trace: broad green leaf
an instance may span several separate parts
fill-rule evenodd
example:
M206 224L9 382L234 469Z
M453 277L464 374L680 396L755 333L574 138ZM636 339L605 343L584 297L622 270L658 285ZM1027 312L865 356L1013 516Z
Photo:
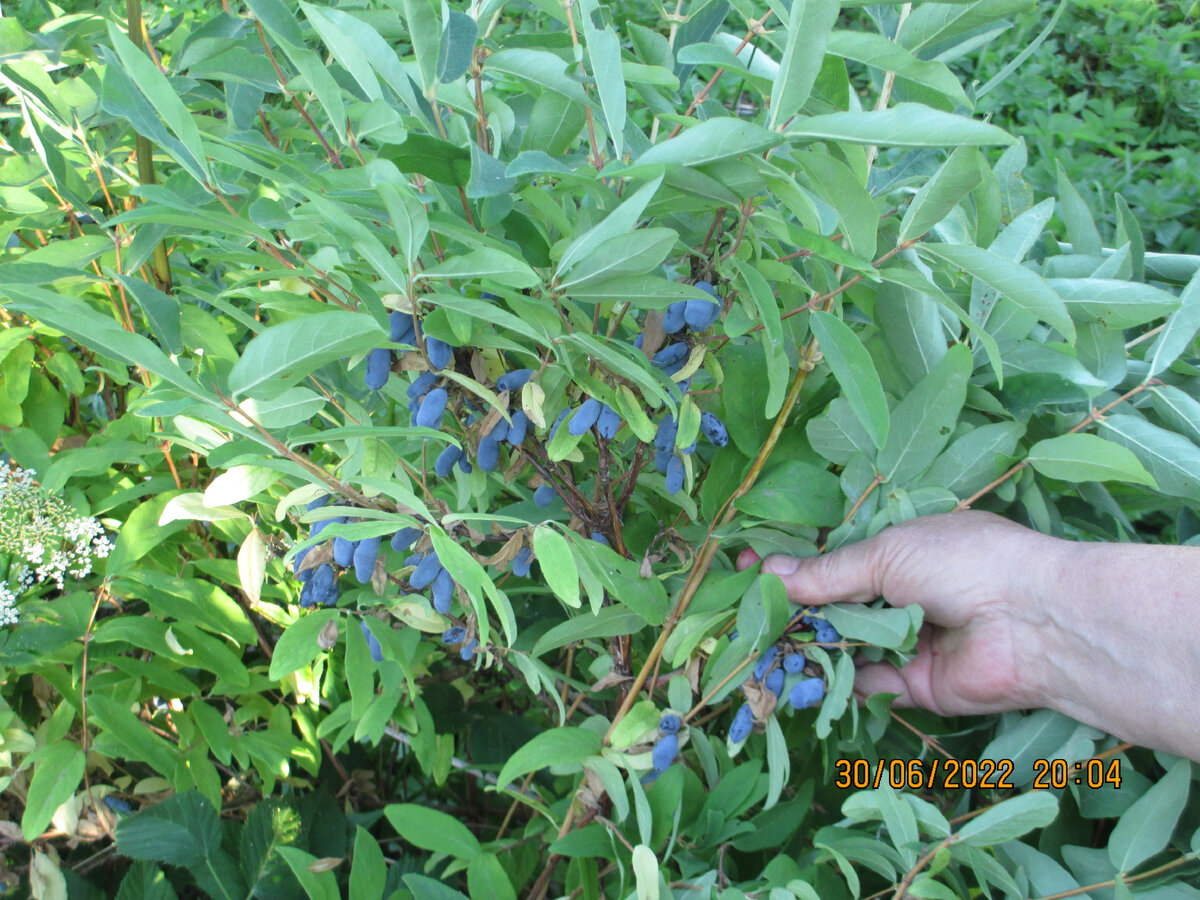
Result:
M660 900L660 869L658 860L652 848L644 844L638 844L632 850L632 865L635 877L637 900Z
M178 896L162 869L148 862L138 860L131 865L122 879L120 887L115 900L177 900Z
M318 858L312 854L296 847L282 846L278 850L310 900L340 900L336 874L330 869L314 869L314 864L318 863Z
M1200 330L1200 269L1180 294L1180 305L1168 318L1163 328L1147 352L1146 357L1150 364L1146 376L1146 381L1166 370L1191 344Z
M829 36L825 49L827 53L853 60L889 72L893 72L899 77L930 88L944 95L957 105L968 106L969 102L958 78L945 63L921 60L903 47L881 35L865 32L843 31L833 31Z
M754 267L738 262L738 269L748 288L764 329L763 347L766 355L766 372L769 388L764 412L767 418L772 419L779 413L786 395L790 372L778 303L766 278Z
M558 284L559 288L573 295L584 285L632 275L643 275L657 269L672 250L678 240L678 234L670 228L650 227L607 239L573 265L562 277Z
M355 81L370 100L383 100L383 93L374 71L350 37L341 29L339 20L330 15L330 11L301 0L300 7L336 60L348 71Z
M466 826L451 815L419 804L389 804L384 810L385 816L403 839L419 848L452 855L456 858L469 860L481 852L479 841Z
M285 630L274 649L268 678L277 681L309 663L323 652L317 640L319 634L328 623L338 618L339 614L336 609L319 609L304 614Z
M441 7L432 0L403 0L401 7L415 55L422 89L431 98L438 80L437 73L441 44L442 25L440 17Z
M535 529L533 538L534 554L539 562L541 570L549 586L560 599L569 606L576 607L580 606L579 585L579 574L569 542L551 526L543 525Z
M373 836L361 826L357 826L353 859L349 882L349 894L359 900L383 900L387 877L387 865L379 844Z
M1109 837L1108 844L1108 856L1114 866L1121 872L1128 872L1166 847L1177 822L1187 803L1191 779L1191 763L1185 759L1178 759L1162 778L1156 783L1121 816Z
M1056 161L1057 175L1057 192L1069 238L1073 246L1073 253L1096 256L1101 253L1102 245L1100 236L1086 202L1075 188L1060 161Z
M531 288L541 283L539 277L526 263L515 255L490 248L479 248L466 253L457 255L427 270L418 276L418 280L425 279L490 278L502 284L517 288Z
M954 440L936 460L924 476L917 482L917 486L936 486L946 488L959 497L967 497L985 486L1001 474L1001 466L1007 464L1025 430L1022 424L1015 422L998 422L976 428Z
M972 846L985 846L1002 844L1019 837L1037 828L1044 827L1054 820L1058 813L1058 798L1050 791L1032 791L1001 802L965 824L956 835L956 842Z
M27 841L33 841L46 829L59 806L71 798L82 780L85 768L85 755L79 747L69 740L48 745L39 757L27 790L21 822L21 831Z
M815 527L834 527L841 521L843 512L843 494L837 477L822 467L800 460L793 459L769 469L755 484L748 493L736 500L737 508L748 515L772 521Z
M535 737L511 755L498 775L498 783L503 787L531 772L551 766L566 766L576 764L599 752L601 739L595 732L580 728L562 727L545 731Z
M414 900L470 900L464 894L424 875L410 873L403 876L403 880Z
M1092 434L1076 433L1038 441L1030 450L1027 459L1035 470L1046 476L1072 482L1119 480L1155 486L1153 479L1131 450Z
M586 106L593 105L581 85L566 73L567 64L563 59L549 51L523 48L504 48L488 56L484 68L485 75L502 74L521 82L558 93L574 103ZM533 94L542 94L540 89Z
M372 317L348 311L334 310L305 316L266 328L251 340L230 372L229 388L236 395L254 395L267 398L276 397L324 364L351 354L363 353L375 347L387 345L387 336Z
M90 693L88 705L89 716L99 724L108 738L120 746L125 757L146 762L160 774L169 777L174 774L178 752L176 746L154 733L123 704L106 695ZM125 855L133 855L121 849Z
M624 201L595 226L575 238L559 260L556 278L560 278L573 266L608 239L633 230L645 209L661 184L663 178L659 177L643 186ZM494 56L489 58L489 65L495 60Z
M729 117L715 117L686 129L674 138L661 141L645 151L635 162L638 167L656 164L669 164L695 166L763 151L782 143L780 136L751 122Z
M923 252L963 269L973 276L994 289L1020 307L1055 328L1070 342L1074 341L1076 332L1065 303L1048 282L1031 270L1002 256L974 246L924 243L918 246Z
M846 241L854 254L865 259L873 259L876 253L880 211L856 174L841 160L821 154L803 153L798 160L807 173L813 190L838 214Z
M821 614L847 639L858 640L889 649L897 649L903 646L914 626L913 617L907 609L887 607L874 608L857 604L830 604L821 608Z
M451 10L448 15L441 38L437 71L438 80L443 83L452 83L467 73L473 60L475 47L479 34L477 22L470 16L457 10Z
M776 129L800 110L808 99L822 67L827 41L840 9L839 0L802 0L791 4L789 22L778 74L775 78L770 100L770 128Z
M152 860L178 866L190 866L201 861L221 846L221 826L218 814L212 803L197 791L193 790L172 797L122 819L116 829L117 848L122 855L135 859Z
M1200 402L1185 391L1170 385L1160 385L1150 389L1151 399L1154 409L1169 428L1200 446Z
M1102 419L1099 425L1100 435L1131 450L1151 475L1159 491L1166 495L1200 503L1200 447L1181 435L1165 430L1139 417L1126 414L1111 414Z
M902 242L922 236L940 222L980 184L982 178L980 169L978 149L972 147L958 147L942 166L920 189L912 199L901 223L898 240Z
M498 900L517 900L517 894L508 875L495 853L480 853L472 858L467 869L468 885L471 897L486 897Z
M786 130L785 135L795 141L839 140L852 143L894 146L927 147L977 145L1009 145L1014 140L1008 133L997 127L977 120L941 111L916 103L902 103L883 111L841 112L799 119Z
M183 352L181 333L181 312L179 299L165 294L144 280L114 273L116 277L134 299L143 312L151 331L167 351L177 355Z
M821 311L812 311L810 320L812 330L821 351L843 391L843 395L870 436L876 447L884 448L889 432L889 413L885 396L871 357L854 332L837 317Z
M966 397L967 382L972 370L971 352L963 343L951 347L933 370L892 410L890 431L877 459L877 469L886 481L902 486L919 474L937 457L951 436Z
M1081 320L1095 319L1103 323L1105 327L1122 329L1144 324L1175 312L1181 305L1180 298L1161 289L1148 285L1112 279L1090 278L1051 278L1047 283L1059 294L1074 319Z

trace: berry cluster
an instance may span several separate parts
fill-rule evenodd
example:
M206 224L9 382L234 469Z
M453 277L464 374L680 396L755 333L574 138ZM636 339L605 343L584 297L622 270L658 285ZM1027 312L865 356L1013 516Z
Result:
M658 727L659 735L652 748L651 753L652 770L641 780L645 784L652 783L660 775L667 770L677 757L679 753L679 732L682 726L682 720L677 714L667 713L661 717Z

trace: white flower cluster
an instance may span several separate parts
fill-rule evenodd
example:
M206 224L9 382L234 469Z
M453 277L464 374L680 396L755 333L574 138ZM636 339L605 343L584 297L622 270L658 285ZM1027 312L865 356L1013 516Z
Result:
M67 577L82 579L92 572L93 559L107 557L114 547L99 521L91 517L80 516L65 502L41 489L34 480L34 472L0 464L0 552L19 557L25 561L15 574L17 588L23 592L38 582L51 582L62 591ZM0 626L16 623L15 594L6 581L0 583Z

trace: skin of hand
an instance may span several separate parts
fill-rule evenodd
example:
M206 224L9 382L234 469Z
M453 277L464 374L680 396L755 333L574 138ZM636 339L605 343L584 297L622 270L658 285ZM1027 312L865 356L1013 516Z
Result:
M926 614L914 657L901 670L887 663L863 663L856 672L856 686L866 694L896 693L896 706L919 706L946 716L1047 707L1129 741L1200 760L1200 547L1076 542L1046 536L988 512L964 511L918 518L887 529L866 540L814 558L767 556L761 571L781 576L791 601L809 606L837 602L865 603L881 597L895 607L919 604ZM760 558L749 548L738 557L739 569L751 565Z

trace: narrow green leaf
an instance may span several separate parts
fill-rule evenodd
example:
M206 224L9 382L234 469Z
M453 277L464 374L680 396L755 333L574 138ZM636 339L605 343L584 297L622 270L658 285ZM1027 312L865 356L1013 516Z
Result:
M1155 487L1154 480L1130 449L1092 434L1078 433L1038 441L1030 450L1027 459L1034 469L1043 475L1072 482L1118 480L1129 481Z
M433 0L403 0L401 8L408 28L408 35L411 40L423 91L429 96L437 83L437 72L441 46L442 23L440 18L441 6Z
M1054 820L1058 812L1058 798L1050 791L1032 791L1001 802L965 824L956 836L956 841L971 846L985 846L1002 844L1019 837L1037 828L1044 827Z
M1127 872L1165 848L1180 816L1186 807L1191 781L1191 763L1185 759L1178 759L1164 776L1122 814L1109 837L1108 856L1113 865L1121 872Z
M979 162L979 151L973 147L958 147L941 167L920 189L911 202L901 224L898 238L901 242L920 237L940 222L979 185L982 179Z
M71 798L82 780L86 762L84 752L76 745L68 741L61 741L45 747L44 752L39 758L28 786L21 822L21 830L26 841L33 841L46 829L58 807Z
M563 766L577 763L600 752L601 738L595 732L582 728L556 728L539 734L510 756L498 776L499 785L506 786L527 774L549 766Z
M892 410L890 427L886 444L881 448L876 467L886 480L902 486L919 474L936 458L951 436L966 397L967 381L972 371L971 351L962 343L952 347L932 371Z
M339 615L336 609L318 609L304 615L291 624L284 632L275 647L268 676L273 681L281 679L315 659L322 651L317 639L322 629Z
M854 332L837 317L821 311L813 311L810 320L812 330L821 351L852 409L869 434L876 447L884 448L889 432L889 413L886 399L871 357Z
M775 129L799 111L808 99L822 67L827 40L840 11L839 0L798 0L791 4L786 41L780 63L779 74L775 79L770 99L770 128Z
M1146 377L1146 381L1166 370L1191 344L1200 330L1200 269L1180 294L1180 306L1168 318L1163 328L1147 352L1146 357L1150 364Z
M894 146L927 147L977 145L1007 145L1014 142L1013 137L998 127L915 103L901 103L884 111L841 112L800 119L787 129L785 136L796 141L840 140L855 143Z
M481 852L480 843L468 828L451 815L419 804L403 803L387 805L384 810L385 816L404 840L422 849L449 854L458 859L469 860Z
M561 600L569 606L576 607L580 606L579 583L579 573L568 541L551 526L541 525L535 529L533 538L534 552L548 585Z

